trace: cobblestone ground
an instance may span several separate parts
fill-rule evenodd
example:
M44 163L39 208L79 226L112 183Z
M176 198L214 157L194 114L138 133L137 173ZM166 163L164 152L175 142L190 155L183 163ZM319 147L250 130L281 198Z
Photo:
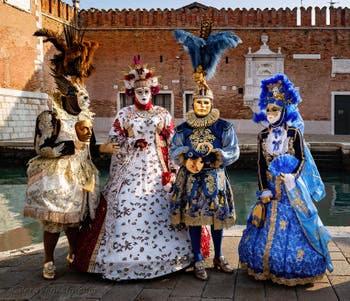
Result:
M224 236L223 254L235 268L234 274L226 274L216 271L212 267L212 258L206 259L206 265L210 279L205 282L198 280L193 277L191 269L172 274L155 280L122 282L114 282L101 279L98 275L86 274L72 270L65 266L65 258L67 250L67 244L65 239L61 240L56 251L57 279L53 281L44 280L41 276L43 255L41 250L32 251L28 254L4 256L0 257L0 300L83 300L162 301L166 300L175 301L185 301L252 300L256 301L269 300L283 301L296 300L305 301L309 300L326 301L340 300L345 301L350 299L350 237L335 237L329 246L334 266L334 271L312 286L301 286L291 287L275 284L269 281L256 281L239 268L237 248L241 236Z

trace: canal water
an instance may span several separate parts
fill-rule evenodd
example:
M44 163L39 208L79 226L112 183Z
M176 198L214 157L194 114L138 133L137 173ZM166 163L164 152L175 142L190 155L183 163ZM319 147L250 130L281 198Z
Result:
M22 217L22 212L24 203L25 191L27 182L26 171L25 167L17 167L7 168L0 167L0 252L3 251L28 246L33 243L38 243L42 241L42 235L39 221ZM320 172L325 183L327 195L321 202L316 203L321 219L326 226L350 226L350 173L345 171ZM238 225L244 225L249 211L252 205L256 202L257 176L253 170L237 170L233 169L228 171L229 178L232 185L234 194ZM105 182L107 177L108 169L101 171L101 181L102 187Z

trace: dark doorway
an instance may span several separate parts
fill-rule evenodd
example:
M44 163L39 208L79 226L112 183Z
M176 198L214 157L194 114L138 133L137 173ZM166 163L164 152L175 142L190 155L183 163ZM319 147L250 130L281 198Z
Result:
M335 95L334 113L335 127L334 125L335 130L334 134L337 135L350 135L350 95Z

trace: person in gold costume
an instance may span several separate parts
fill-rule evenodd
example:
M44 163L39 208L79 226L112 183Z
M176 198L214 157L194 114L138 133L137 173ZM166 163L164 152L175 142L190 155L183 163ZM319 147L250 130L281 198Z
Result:
M88 216L93 219L99 202L99 179L98 172L90 157L100 152L113 152L119 149L117 143L105 143L98 148L92 129L94 114L89 110L90 100L89 95L84 86L84 79L90 75L93 69L91 65L92 56L98 46L96 42L83 39L77 31L67 26L65 30L65 41L54 32L44 29L38 30L34 35L44 37L55 45L60 52L52 60L52 74L58 89L53 95L53 109L41 112L37 117L35 130L34 145L37 156L29 161L27 170L28 180L24 210L24 216L38 219L42 222L45 258L42 272L45 279L54 279L56 275L56 268L54 258L54 251L61 232L65 232L69 243L69 251L66 259L68 264L73 263L81 222Z

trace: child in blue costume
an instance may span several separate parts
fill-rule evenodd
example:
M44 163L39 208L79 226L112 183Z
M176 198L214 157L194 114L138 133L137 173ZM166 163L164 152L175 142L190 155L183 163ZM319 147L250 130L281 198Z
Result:
M273 77L262 81L259 105L262 112L254 115L254 121L264 123L267 127L258 134L258 170L259 182L258 201L250 214L239 245L239 257L242 268L247 269L248 273L258 280L265 280L270 279L274 282L291 286L311 283L323 277L327 269L332 272L332 265L327 245L331 238L319 217L313 200L318 201L324 197L325 189L312 156L303 138L303 121L299 113L297 106L301 101L298 91L284 74L278 74Z

